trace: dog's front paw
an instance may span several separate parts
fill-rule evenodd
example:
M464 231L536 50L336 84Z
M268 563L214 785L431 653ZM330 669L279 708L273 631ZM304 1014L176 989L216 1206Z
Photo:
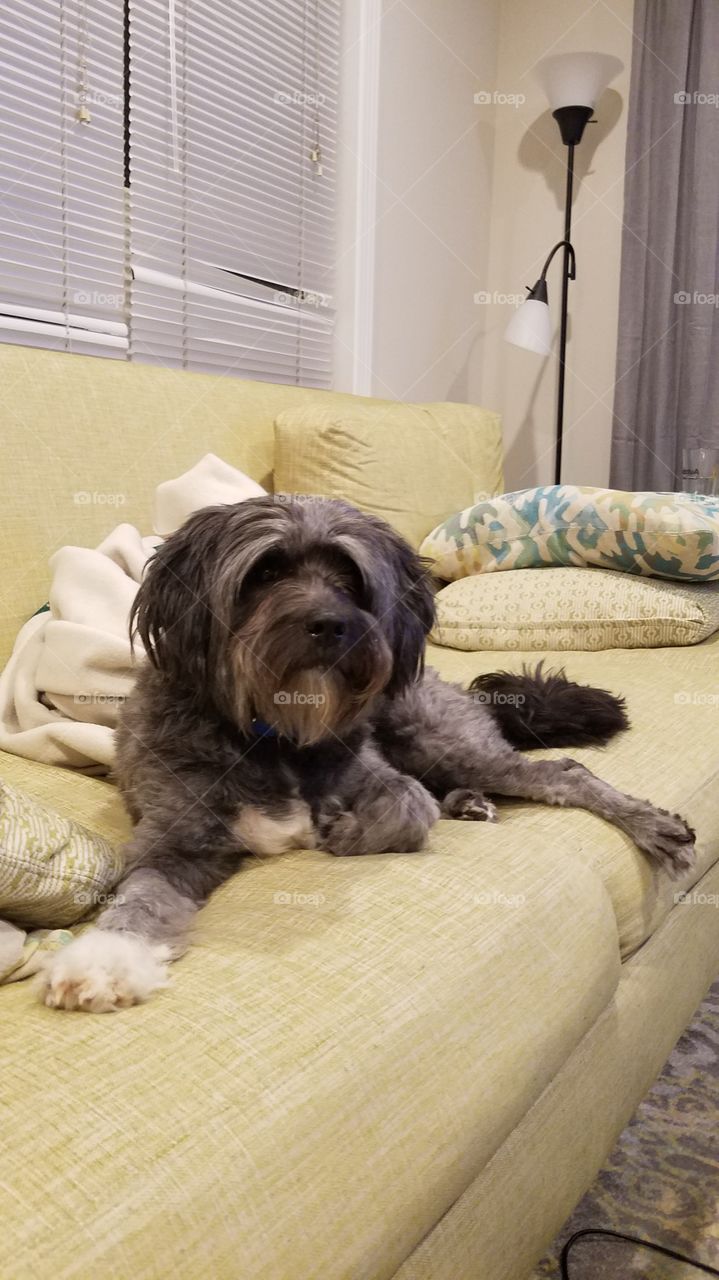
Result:
M51 956L40 976L38 987L39 998L51 1008L99 1013L110 1012L145 1001L154 991L167 985L166 948L151 945L134 935L100 929L91 929Z
M694 867L696 860L695 833L680 816L648 805L647 810L631 833L638 847L654 862L663 868L672 879L677 879Z
M468 789L461 788L453 790L446 795L442 802L441 810L444 817L457 820L497 822L497 811L495 805L481 793Z
M338 812L330 811L320 825L321 847L337 856L393 852L417 852L424 846L430 828L440 816L439 806L434 798L419 781L410 777L398 776L378 795L358 801L351 810Z
M356 816L351 812L344 812L326 820L322 825L321 832L321 847L327 851L337 856L345 856L364 853L369 851L363 838L363 833Z

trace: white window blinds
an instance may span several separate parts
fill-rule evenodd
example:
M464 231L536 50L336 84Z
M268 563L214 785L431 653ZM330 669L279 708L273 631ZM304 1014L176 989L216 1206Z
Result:
M0 338L6 341L126 357L128 342L124 303L123 164L123 5L114 0L14 0L0 10Z
M130 234L132 273L130 342L132 358L269 380L327 387L331 377L332 286L339 0L130 0Z

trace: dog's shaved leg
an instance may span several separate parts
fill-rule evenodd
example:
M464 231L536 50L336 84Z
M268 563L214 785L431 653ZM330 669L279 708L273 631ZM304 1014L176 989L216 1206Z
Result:
M376 728L379 743L388 759L420 779L433 794L443 799L448 793L460 788L586 809L606 819L628 834L650 859L676 877L694 865L694 834L681 818L618 791L573 760L531 760L510 749L494 719L456 686L444 684L429 672L424 681L382 708Z
M330 798L320 819L320 847L338 856L372 853L397 852L413 852L422 848L430 828L440 816L439 806L432 796L418 780L393 769L370 743L365 745L342 781L341 794Z
M237 869L242 850L228 829L202 809L193 818L185 816L181 825L182 841L176 836L169 821L164 832L145 819L139 823L125 851L131 870L117 886L111 904L103 911L93 927L51 957L40 978L40 996L49 1007L94 1012L108 1012L142 1002L157 989L167 984L166 962L181 955L188 945L189 932L198 909L205 903L211 892Z
M558 760L530 760L512 753L499 762L495 758L483 771L483 782L489 792L544 802L553 805L584 808L609 821L627 834L648 857L675 878L693 866L695 860L694 833L682 818L647 802L621 792L593 774L577 761L569 758Z

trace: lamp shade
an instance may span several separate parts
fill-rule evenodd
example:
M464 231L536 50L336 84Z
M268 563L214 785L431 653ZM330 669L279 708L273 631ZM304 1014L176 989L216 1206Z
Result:
M564 107L583 106L592 109L606 87L624 67L622 61L613 55L588 52L548 55L536 65L535 72L545 92L553 111Z
M547 303L528 298L514 313L505 331L505 340L517 346L544 356L549 355L551 349L552 329L550 311Z

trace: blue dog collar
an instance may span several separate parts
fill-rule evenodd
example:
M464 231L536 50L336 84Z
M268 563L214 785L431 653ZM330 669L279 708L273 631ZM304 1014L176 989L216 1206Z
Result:
M263 738L268 737L277 739L278 735L276 728L268 723L256 717L253 717L251 730L254 737Z

